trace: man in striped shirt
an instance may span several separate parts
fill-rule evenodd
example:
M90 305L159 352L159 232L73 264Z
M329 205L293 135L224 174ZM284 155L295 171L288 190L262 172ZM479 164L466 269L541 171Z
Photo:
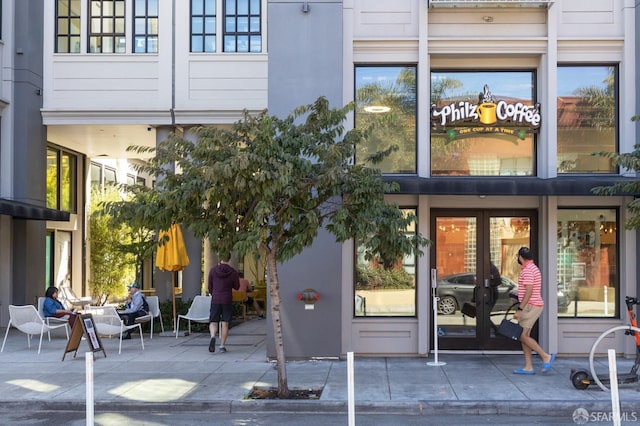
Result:
M533 350L539 355L543 362L542 372L546 372L551 368L557 354L549 354L543 350L536 340L530 337L531 330L543 311L544 303L541 293L542 284L541 279L541 274L539 268L535 265L531 251L528 247L521 247L518 252L517 259L521 267L518 283L518 299L520 303L514 316L522 327L523 331L520 338L525 361L524 367L514 370L514 374L523 374L527 375L536 374L533 368L531 351Z

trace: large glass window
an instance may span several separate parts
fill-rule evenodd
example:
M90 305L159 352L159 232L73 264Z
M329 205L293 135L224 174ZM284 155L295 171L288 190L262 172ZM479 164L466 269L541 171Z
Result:
M536 135L541 119L539 106L535 99L535 71L431 71L431 175L439 176L533 176L536 170L535 159Z
M261 22L261 0L225 0L224 19L224 52L262 52Z
M191 0L191 52L216 52L216 0Z
M356 154L356 161L363 164L371 156L394 146L398 149L376 166L384 173L416 173L416 95L417 91L415 66L356 66L355 71L355 97L357 105L355 116L356 127L364 129L374 126L368 138L366 144L360 145Z
M80 0L56 0L56 36L55 53L80 53L80 19L81 7Z
M416 316L416 286L415 282L416 270L416 259L415 255L406 256L392 265L386 264L377 257L371 260L366 260L364 247L360 245L357 247L356 260L355 296L354 316L358 317L371 316ZM416 214L416 208L403 208L402 212ZM406 232L411 235L416 233L416 227L414 223Z
M135 0L134 7L134 38L133 49L134 53L158 53L158 0Z
M77 173L77 160L76 155L53 148L47 148L47 180L46 185L47 189L46 202L48 208L58 209L63 211L76 212L76 189L75 185Z
M125 0L90 0L89 46L90 53L125 53L126 49L125 24Z
M558 311L561 317L617 317L619 313L618 301L620 297L619 293L618 262L618 241L617 237L618 217L616 209L559 209L557 227Z
M615 167L609 159L592 155L592 153L602 151L613 152L617 150L616 136L617 108L617 67L610 65L592 66L558 65L557 126L558 173L615 173Z

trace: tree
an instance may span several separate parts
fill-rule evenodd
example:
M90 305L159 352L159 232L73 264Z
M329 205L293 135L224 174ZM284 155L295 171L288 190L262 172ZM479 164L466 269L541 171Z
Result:
M283 333L281 322L278 264L289 260L311 245L321 227L325 227L341 243L354 237L366 243L368 257L397 258L404 253L422 255L421 248L429 242L419 234L405 235L404 229L415 220L415 215L403 215L397 206L385 201L384 194L397 191L397 185L383 182L378 170L366 164L354 164L353 158L358 146L366 140L367 132L357 129L345 131L344 120L354 109L354 103L339 109L331 109L327 100L321 97L312 104L299 107L283 119L268 115L267 110L254 117L247 113L231 128L201 127L195 130L200 140L194 142L172 135L155 148L130 147L135 152L155 154L140 170L157 177L157 186L113 206L131 203L151 228L168 229L171 223L180 223L189 228L196 237L207 238L213 251L219 253L233 252L240 256L258 252L266 253L269 297L276 349L279 397L289 397L287 381ZM384 155L373 157L380 160Z
M119 246L128 240L128 233L127 224L115 224L110 213L101 207L101 203L110 200L114 201L120 198L116 187L109 186L104 193L100 190L92 190L89 223L89 233L88 238L90 249L90 271L89 285L92 296L100 305L105 304L112 296L123 297L126 284L130 283L134 275L133 260L131 256L123 253Z
M610 159L614 165L640 173L640 144L635 144L633 152L624 153L600 152L593 154ZM640 194L640 180L627 181L629 182L618 182L612 185L595 187L591 190L596 194L601 195L632 194ZM627 206L631 214L625 225L625 229L640 229L640 198L635 197ZM631 120L638 121L640 117L636 115Z

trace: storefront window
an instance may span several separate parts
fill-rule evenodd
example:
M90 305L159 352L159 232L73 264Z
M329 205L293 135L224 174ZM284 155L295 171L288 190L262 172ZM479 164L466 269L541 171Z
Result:
M531 176L535 174L535 152L536 134L541 123L540 107L535 102L535 73L531 71L431 71L431 176Z
M357 251L355 289L355 302L354 313L355 317L374 316L415 316L416 293L415 288L416 260L415 255L408 255L391 265L386 264L377 257L371 260L366 260L364 247L358 246ZM406 230L408 235L414 235L416 231L415 223ZM408 214L416 214L416 209L406 208L401 210Z
M559 209L557 226L558 290L558 314L562 317L618 317L619 281L617 270L617 250L618 246L617 237L618 220L616 209Z
M592 155L593 153L602 151L615 152L617 148L616 139L617 101L616 97L617 85L617 66L558 66L558 95L557 99L558 131L558 173L615 173L615 167L609 159Z
M365 145L361 145L356 154L357 163L365 163L369 157L379 152L387 150L395 145L398 149L376 166L384 173L416 173L416 66L357 66L355 70L355 96L357 104L355 116L355 123L357 128L366 129L374 125L373 131L369 136Z

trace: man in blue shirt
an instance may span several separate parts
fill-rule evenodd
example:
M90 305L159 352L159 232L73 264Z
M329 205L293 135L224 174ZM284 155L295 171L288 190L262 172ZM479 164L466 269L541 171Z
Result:
M136 318L137 318L148 314L144 309L144 297L140 290L140 285L136 282L134 282L126 287L129 289L129 297L126 303L124 310L119 310L118 313L121 317L126 325L133 325ZM121 337L126 340L131 338L129 330Z

